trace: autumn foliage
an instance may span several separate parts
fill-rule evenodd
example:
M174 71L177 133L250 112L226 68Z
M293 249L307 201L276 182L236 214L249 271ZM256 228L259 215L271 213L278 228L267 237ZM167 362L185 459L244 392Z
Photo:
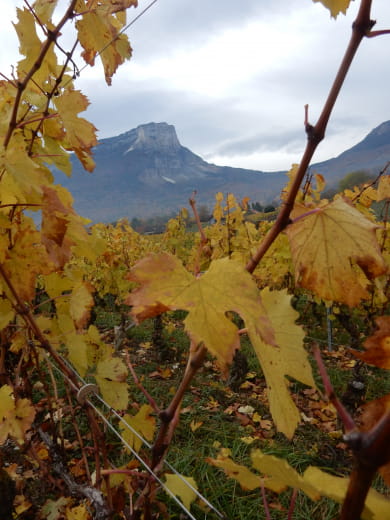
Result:
M319 120L314 126L306 121L307 146L300 164L291 169L276 222L250 223L245 219L247 200L239 202L231 195L216 194L213 225L201 229L194 199L190 201L199 229L194 235L186 233L184 212L170 221L162 237L141 237L125 221L113 226L99 224L87 229L87 221L73 210L71 193L54 181L53 168L70 176L72 151L88 172L94 171L93 148L97 143L95 126L79 115L89 106L86 96L74 87L80 72L75 62L77 42L82 46L81 56L90 67L100 59L108 86L119 65L131 57L131 46L124 32L127 10L137 6L137 0L70 0L60 15L56 0L38 0L17 10L16 29L21 59L10 74L0 74L0 445L1 449L0 500L7 504L3 519L36 517L56 519L157 518L167 513L157 495L161 487L188 510L199 492L191 475L182 476L163 465L179 421L183 398L208 356L216 360L222 378L226 376L244 334L249 338L264 377L268 405L275 429L291 440L303 416L291 394L292 379L318 391L303 327L297 324L300 315L291 302L298 289L327 304L362 309L368 320L375 319L376 328L354 355L363 362L386 370L390 369L389 273L388 215L390 184L384 168L374 185L336 195L333 201L321 198L325 180L319 175L303 184L315 148L323 138L329 117L358 46L366 36L372 36L371 0L361 0L351 40ZM390 500L369 488L378 471L389 485L390 406L388 394L365 405L358 426L335 395L318 352L316 356L324 393L338 411L344 428L344 441L353 452L355 462L349 478L335 476L311 466L301 475L283 460L252 449L250 467L235 463L227 446L207 461L238 481L244 490L269 489L279 493L288 486L300 490L314 501L325 495L342 504L340 519L372 518L382 520L390 515ZM186 311L183 325L189 341L187 365L167 407L162 410L145 389L132 364L130 351L122 355L90 319L96 300L112 294L136 323L172 311ZM46 479L54 498L34 507L28 494L29 473L16 470L28 462L35 477ZM351 0L318 0L335 16L347 10ZM75 45L64 50L61 38L66 26L74 30ZM122 439L121 458L111 452L113 430ZM371 205L375 202L383 204L385 218L377 220ZM110 420L96 407L96 398L108 408ZM69 461L69 443L78 454ZM88 435L83 434L82 424L88 424ZM23 461L14 454L20 449Z

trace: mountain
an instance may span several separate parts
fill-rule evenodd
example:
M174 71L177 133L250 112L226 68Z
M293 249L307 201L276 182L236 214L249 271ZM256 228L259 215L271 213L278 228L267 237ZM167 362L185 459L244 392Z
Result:
M180 207L187 206L189 198L196 189L198 204L212 207L217 191L234 193L238 198L250 196L251 200L268 203L277 198L287 179L284 172L265 172L210 164L179 143L174 126L163 123L147 123L115 137L102 139L94 150L96 166L93 175L85 172L76 159L72 157L73 173L70 179L64 178L63 174L56 174L57 181L67 187L74 196L76 211L96 222L111 222L123 217L146 217L154 215L166 215L177 212ZM335 184L349 172L360 169L379 169L390 159L390 121L382 124L371 132L363 141L335 158L313 165L313 170L325 175L329 185Z
M329 186L334 185L349 172L360 170L365 170L377 174L390 160L390 121L386 121L375 128L360 142L351 148L336 157L323 162L317 163L312 166L313 170L324 175Z
M56 180L70 190L75 200L74 206L79 213L95 221L111 222L123 217L145 217L155 215L166 215L177 212L182 206L188 206L188 199L196 189L198 204L213 206L217 191L234 193L238 197L251 196L251 200L265 202L271 201L286 182L286 176L282 172L268 173L251 170L218 166L208 163L179 143L174 126L163 123L148 123L115 137L102 139L94 150L95 169L93 173L89 174L83 170L76 158L72 158L73 168L72 178L64 178L63 174L56 174Z

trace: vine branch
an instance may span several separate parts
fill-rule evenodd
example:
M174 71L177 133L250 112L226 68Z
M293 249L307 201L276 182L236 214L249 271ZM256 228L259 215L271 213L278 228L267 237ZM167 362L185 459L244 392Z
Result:
M347 48L332 86L329 93L321 114L315 126L310 125L308 121L308 108L305 107L305 128L307 136L307 143L299 166L297 172L286 199L283 204L278 216L274 224L260 245L258 249L246 266L248 272L253 273L259 263L277 237L287 226L290 222L289 218L294 205L295 200L304 177L317 147L324 137L326 129L330 116L350 67L358 48L364 37L368 35L375 23L370 17L372 0L361 0L360 6L357 17L352 27L352 34Z

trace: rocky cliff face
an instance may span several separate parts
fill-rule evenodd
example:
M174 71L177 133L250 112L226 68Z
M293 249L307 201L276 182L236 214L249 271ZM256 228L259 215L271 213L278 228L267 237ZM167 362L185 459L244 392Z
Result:
M95 157L98 169L102 168L106 169L115 166L117 172L121 172L123 179L151 188L156 188L169 184L181 184L198 179L203 179L208 175L218 172L218 167L209 164L188 149L182 146L178 140L174 126L163 123L149 123L138 127L116 137L102 140L96 150Z
M135 150L142 151L145 153L150 153L157 152L171 155L176 153L181 148L174 126L163 122L161 123L151 123L140 126L123 135L127 136L130 144L129 148L125 152L125 154Z

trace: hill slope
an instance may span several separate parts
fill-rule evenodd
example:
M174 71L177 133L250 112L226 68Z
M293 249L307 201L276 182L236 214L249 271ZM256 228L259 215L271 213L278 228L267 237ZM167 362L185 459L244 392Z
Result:
M208 163L179 143L174 126L164 123L148 123L117 136L101 140L93 152L97 167L93 174L86 173L74 158L72 179L56 174L58 182L69 188L74 197L76 211L94 221L111 222L123 217L145 217L160 214L169 214L188 204L188 198L197 190L199 204L213 205L215 192L233 193L238 197L250 196L251 200L266 203L276 199L287 179L283 172L267 172L220 166ZM349 172L360 169L380 169L390 159L390 121L382 124L372 131L363 141L335 158L313 165L313 170L324 174L329 185L334 185Z

